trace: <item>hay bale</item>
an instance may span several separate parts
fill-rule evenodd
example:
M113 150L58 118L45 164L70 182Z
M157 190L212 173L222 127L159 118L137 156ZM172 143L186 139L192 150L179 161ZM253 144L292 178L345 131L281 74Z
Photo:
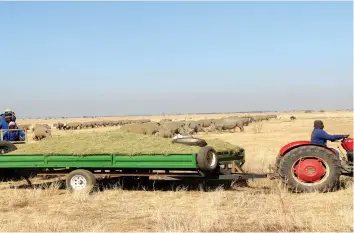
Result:
M86 154L121 154L125 155L144 154L171 154L178 153L183 154L198 153L201 147L192 146L188 146L180 144L173 144L170 139L159 137L125 132L121 130L114 131L101 133L97 132L83 133L74 135L58 136L49 137L37 143L28 144L13 152L6 154L58 154L56 155L67 154L79 155ZM234 152L240 151L242 148L220 140L206 140L209 145L214 147L217 152L231 151Z

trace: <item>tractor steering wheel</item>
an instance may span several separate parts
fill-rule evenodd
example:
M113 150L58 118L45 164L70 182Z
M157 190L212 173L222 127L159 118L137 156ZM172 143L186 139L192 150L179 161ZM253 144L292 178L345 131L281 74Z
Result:
M342 142L343 142L350 136L348 135L344 135L346 136L342 138L341 141Z

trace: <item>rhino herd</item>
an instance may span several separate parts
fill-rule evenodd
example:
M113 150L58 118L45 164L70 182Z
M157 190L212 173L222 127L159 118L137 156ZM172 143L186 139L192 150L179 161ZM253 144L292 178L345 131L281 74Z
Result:
M238 128L242 133L244 130L244 126L248 126L250 123L260 121L272 119L278 117L275 115L265 115L267 116L245 117L231 117L220 119L206 119L195 121L168 121L152 122L141 124L128 124L121 127L121 129L128 132L137 133L148 135L153 135L162 137L166 138L170 138L177 134L188 135L192 135L201 132L235 132Z
M238 129L242 132L244 131L244 127L249 125L250 123L277 118L277 115L255 115L257 116L237 117L230 117L218 119L205 119L193 121L194 120L174 121L170 119L163 119L158 122L153 122L149 119L133 120L121 120L111 121L107 120L103 121L77 122L64 123L59 122L52 125L59 130L76 130L94 128L103 127L120 126L122 130L129 132L158 136L166 138L170 138L177 134L190 135L202 132L234 132ZM51 127L47 124L36 124L32 126L27 124L28 125L18 125L19 128L26 131L31 130L33 133L33 140L39 140L51 136Z
M128 124L141 124L150 122L152 121L147 119L144 119L140 120L127 120L107 121L109 120L104 121L100 121L82 122L83 123L78 122L74 122L63 124L65 123L57 123L53 124L54 127L59 130L75 130L92 128L105 127L116 126L120 126Z

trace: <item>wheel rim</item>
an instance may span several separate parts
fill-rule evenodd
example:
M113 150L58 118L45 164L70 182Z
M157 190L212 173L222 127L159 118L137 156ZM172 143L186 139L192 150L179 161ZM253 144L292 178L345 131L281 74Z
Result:
M76 175L71 178L70 183L71 187L75 190L81 190L85 189L87 185L87 181L85 177L81 175Z
M300 183L307 185L313 185L321 183L328 177L329 173L329 167L327 163L321 159L317 157L308 157L306 158L302 158L298 160L293 164L292 169L292 174L295 179Z
M207 160L210 166L210 167L214 167L216 164L216 157L215 153L214 153L210 151L207 156Z

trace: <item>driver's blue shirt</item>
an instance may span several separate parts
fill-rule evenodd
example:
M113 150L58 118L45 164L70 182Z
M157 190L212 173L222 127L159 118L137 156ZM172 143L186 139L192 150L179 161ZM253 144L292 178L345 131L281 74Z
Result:
M316 144L320 145L327 146L327 141L333 141L338 140L344 138L344 135L330 135L326 133L323 129L315 128L312 133L311 138L311 144Z

